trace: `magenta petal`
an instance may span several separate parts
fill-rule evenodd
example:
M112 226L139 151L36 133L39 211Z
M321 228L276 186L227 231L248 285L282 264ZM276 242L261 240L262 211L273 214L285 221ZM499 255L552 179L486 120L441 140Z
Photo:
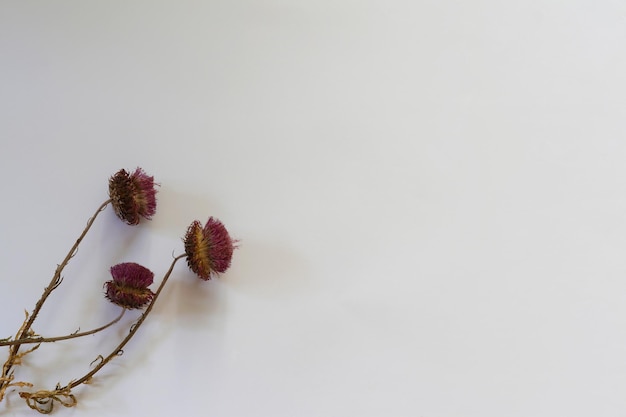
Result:
M132 263L121 263L111 267L110 271L113 278L113 281L119 284L135 288L146 288L152 284L154 275L148 268L146 268L139 264L130 262Z

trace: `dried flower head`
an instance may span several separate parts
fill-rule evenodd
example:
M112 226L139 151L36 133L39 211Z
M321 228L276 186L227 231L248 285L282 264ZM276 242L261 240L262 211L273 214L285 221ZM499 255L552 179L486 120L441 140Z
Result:
M109 179L109 195L115 212L118 217L130 225L135 225L139 223L141 217L149 219L156 213L156 193L154 177L147 175L141 168L137 168L132 174L122 169Z
M143 307L153 299L154 293L146 287L152 284L154 274L148 269L136 263L122 263L111 267L110 271L113 278L114 279L105 283L106 290L105 295L110 301L122 307L129 309L135 309Z
M218 220L210 217L204 227L196 220L189 226L184 239L184 244L189 268L201 278L205 280L209 280L212 274L225 272L230 266L235 245L224 225Z

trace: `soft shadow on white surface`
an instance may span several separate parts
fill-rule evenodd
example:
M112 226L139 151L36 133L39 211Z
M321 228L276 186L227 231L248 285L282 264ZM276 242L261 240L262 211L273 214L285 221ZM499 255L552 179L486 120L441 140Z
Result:
M106 181L117 169L141 166L162 185L156 218L134 229L121 224L110 211L103 214L66 270L66 280L34 327L54 333L100 324L115 313L101 293L110 265L128 260L149 266L160 280L174 254L182 253L182 238L190 222L217 216L241 243L230 270L216 281L200 282L181 261L147 323L118 359L79 394L79 407L56 414L252 417L416 416L425 417L622 417L626 406L626 260L626 145L625 6L612 0L497 2L344 0L167 2L136 0L103 2L7 0L0 3L0 196L0 268L3 315L0 338L14 332L93 210L106 196ZM97 354L112 347L127 330L123 326L77 343L44 346L20 372L47 386L83 373ZM2 415L32 415L14 394L0 409Z
M224 277L223 282L231 291L259 299L272 299L287 300L320 288L320 284L312 274L313 267L308 260L292 248L255 241L241 240L239 246L234 255L235 264L230 272Z
M150 223L152 228L155 232L172 239L181 243L177 248L173 249L177 254L182 253L182 240L189 225L195 220L197 220L204 224L210 216L219 217L217 214L224 211L220 209L220 203L211 197L210 190L206 190L198 187L191 190L185 190L177 189L175 184L161 184L157 192L158 213ZM158 175L155 181L159 181Z

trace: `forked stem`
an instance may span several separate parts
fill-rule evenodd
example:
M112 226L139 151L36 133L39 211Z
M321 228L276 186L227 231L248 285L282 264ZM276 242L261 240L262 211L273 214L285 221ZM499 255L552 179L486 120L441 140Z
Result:
M88 383L96 373L115 357L120 355L123 351L124 347L137 332L151 311L170 276L177 261L187 256L186 254L182 254L174 258L168 270L164 276L154 296L139 319L132 325L128 334L107 357L98 356L99 362L94 368L79 379L73 380L61 388L60 383L54 390L42 390L35 392L20 392L19 394L26 402L29 407L43 414L49 414L53 409L55 401L67 407L71 407L76 405L76 399L71 392L72 389L84 383Z
M17 340L6 340L0 341L0 346L10 346L18 344L23 345L21 344L43 343L54 342L76 338L95 334L117 323L124 315L127 309L123 308L120 314L112 321L102 326L88 331L80 332L76 332L68 335L55 337L43 337L39 336L35 337L28 337Z
M99 213L102 212L111 201L110 198L100 205L94 214L88 221L86 226L62 262L58 265L50 282L37 302L33 311L27 318L18 331L15 337L16 342L27 338L31 333L31 328L46 300L52 292L61 284L62 280L61 273L72 257L76 254L78 247L85 236L90 229ZM2 368L2 374L0 377L0 401L3 399L5 391L12 382L13 378L13 373L12 368L21 357L19 353L20 346L24 343L11 344L8 357Z
M61 391L70 390L79 385L89 381L94 375L112 359L120 354L123 348L136 333L149 314L157 300L162 290L169 278L177 261L187 256L185 253L174 258L168 270L164 276L153 298L142 315L135 324L133 324L128 334L120 343L108 356L104 358L89 372L80 378L71 382L61 389Z

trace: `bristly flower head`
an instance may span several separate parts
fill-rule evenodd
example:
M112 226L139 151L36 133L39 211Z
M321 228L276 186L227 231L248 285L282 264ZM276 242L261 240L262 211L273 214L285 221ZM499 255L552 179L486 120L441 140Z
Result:
M146 287L152 284L154 274L148 269L136 263L122 263L111 267L110 271L113 278L114 279L105 283L106 290L105 295L110 301L126 309L137 309L143 307L153 299L154 293Z
M184 239L184 244L189 268L201 278L205 280L209 280L213 274L222 273L226 271L230 266L235 245L224 225L218 220L210 217L204 227L196 220L189 226Z
M119 218L130 225L135 225L139 223L141 217L149 219L156 213L156 193L154 177L147 175L141 168L137 168L132 174L122 169L109 179L109 194L114 211Z

